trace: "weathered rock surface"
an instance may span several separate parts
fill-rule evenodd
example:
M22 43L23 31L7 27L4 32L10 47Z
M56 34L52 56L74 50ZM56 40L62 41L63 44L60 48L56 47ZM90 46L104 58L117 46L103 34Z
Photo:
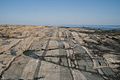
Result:
M120 80L120 32L116 33L106 33L98 32L94 30L89 30L77 28L68 28L38 27L28 26L30 27L19 27L16 26L12 27L0 27L0 79L11 79L16 80L21 79L25 80L29 79L44 80Z

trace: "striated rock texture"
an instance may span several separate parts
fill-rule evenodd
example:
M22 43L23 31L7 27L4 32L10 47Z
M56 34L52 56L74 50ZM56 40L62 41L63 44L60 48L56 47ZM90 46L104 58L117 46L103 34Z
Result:
M6 80L7 79L11 79L16 80L21 79L25 80L29 79L42 80L120 80L120 33L119 31L115 32L92 30L83 29L77 28L64 28L35 26L14 26L6 27L2 26L1 28L0 26L0 79Z

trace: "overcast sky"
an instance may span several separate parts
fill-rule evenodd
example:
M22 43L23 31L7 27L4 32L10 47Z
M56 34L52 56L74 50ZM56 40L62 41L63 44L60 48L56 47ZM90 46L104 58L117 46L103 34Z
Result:
M120 24L120 0L0 0L0 24L21 24L46 25L58 25L75 24L101 24L112 25L110 24L116 25Z

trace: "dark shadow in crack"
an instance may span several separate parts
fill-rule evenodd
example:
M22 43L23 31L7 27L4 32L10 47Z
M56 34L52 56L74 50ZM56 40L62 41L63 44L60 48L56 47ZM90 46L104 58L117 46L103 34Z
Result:
M40 57L36 54L35 55L35 50L27 50L23 52L23 54L32 58L37 59Z

